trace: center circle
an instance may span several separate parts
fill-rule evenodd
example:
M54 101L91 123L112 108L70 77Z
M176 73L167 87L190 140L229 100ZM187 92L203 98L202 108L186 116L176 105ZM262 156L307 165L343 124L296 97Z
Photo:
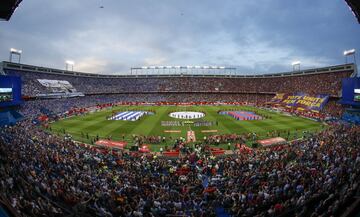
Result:
M169 113L169 116L173 118L182 119L197 119L205 117L205 113L201 112L181 111L183 112L175 112Z

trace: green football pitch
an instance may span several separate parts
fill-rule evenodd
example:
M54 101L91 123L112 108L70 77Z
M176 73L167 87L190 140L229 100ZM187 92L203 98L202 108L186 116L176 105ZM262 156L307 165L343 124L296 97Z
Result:
M135 135L167 137L164 143L150 146L153 151L157 150L162 146L172 144L174 139L181 137L186 138L187 131L191 130L195 132L196 140L200 141L205 137L212 135L231 134L243 134L256 133L258 139L281 136L287 139L294 139L303 136L303 132L317 132L323 127L322 123L299 117L291 116L247 106L118 106L83 115L75 116L57 121L51 124L50 128L53 133L61 135L70 134L75 140L91 144L93 139L97 137L103 139L110 138L115 141L127 141L130 145L134 142L132 137ZM169 113L176 111L188 111L203 112L206 114L204 118L191 120L192 121L205 121L212 122L213 126L195 126L192 124L186 124L183 126L162 126L161 121L186 121L169 117ZM137 121L109 120L106 118L118 112L125 111L153 111L154 115L146 115ZM230 110L255 112L256 114L267 118L260 120L237 120L230 116L218 114L220 110L225 111ZM290 131L290 137L287 136ZM249 143L254 142L249 140Z

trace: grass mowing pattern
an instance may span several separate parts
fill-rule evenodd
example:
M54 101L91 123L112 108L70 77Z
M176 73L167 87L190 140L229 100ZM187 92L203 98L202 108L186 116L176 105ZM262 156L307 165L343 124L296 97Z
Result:
M206 116L200 119L195 119L192 121L200 120L213 121L217 121L219 124L209 127L196 127L192 126L191 129L195 132L197 140L201 141L204 136L224 134L232 134L257 133L259 139L269 138L267 134L270 131L283 131L291 130L290 138L293 139L302 136L303 131L315 132L321 129L322 124L308 119L280 114L247 106L152 106L120 106L103 110L95 113L72 117L52 123L51 126L52 132L62 135L64 131L72 135L75 140L91 144L91 139L96 137L97 135L101 138L106 138L111 136L112 140L123 141L123 135L125 135L125 140L132 144L132 135L159 136L166 136L167 142L156 145L151 145L151 150L158 151L161 146L173 144L169 139L170 135L173 138L186 137L186 133L191 128L188 126L178 126L166 127L161 126L161 121L183 121L180 119L175 119L168 116L169 113L175 111L194 111L205 112ZM146 115L137 121L108 120L105 118L115 112L123 111L125 110L153 110L157 113L154 115ZM229 110L231 109L249 111L254 111L261 116L266 115L272 117L264 120L238 121L227 115L222 115L218 114L218 110ZM182 133L165 133L164 130L180 130ZM201 130L218 130L218 133L202 133ZM279 135L287 138L287 133L283 133ZM90 139L85 138L87 133Z

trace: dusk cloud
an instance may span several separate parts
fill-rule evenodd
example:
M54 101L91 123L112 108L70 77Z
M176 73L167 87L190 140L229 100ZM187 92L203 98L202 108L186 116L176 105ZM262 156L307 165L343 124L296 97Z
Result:
M0 23L0 60L8 60L9 48L13 47L23 50L23 63L59 68L64 68L67 58L75 61L75 71L101 73L129 73L131 67L146 65L223 65L236 67L240 73L271 73L291 70L291 61L300 60L303 68L317 67L345 63L341 52L345 49L355 48L360 51L360 28L345 2L341 0L330 1L324 0L297 0L291 1L271 0L250 1L228 0L200 0L196 1L160 0L156 1L140 0L125 0L121 1L109 0L74 0L54 1L34 0L22 2L10 21Z

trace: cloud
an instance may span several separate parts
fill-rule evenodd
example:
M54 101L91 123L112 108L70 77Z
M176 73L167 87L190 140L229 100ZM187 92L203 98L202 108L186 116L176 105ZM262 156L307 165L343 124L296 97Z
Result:
M165 64L167 59L164 57L151 57L149 58L145 58L145 65L151 66L151 65L153 66L156 65L154 66L159 65L163 65Z
M224 1L208 0L190 1L160 0L155 3L144 0L105 1L65 0L60 2L52 1L33 0L23 2L15 13L10 22L0 23L0 58L6 60L8 56L8 48L13 47L24 50L23 59L25 63L58 68L64 68L64 59L71 59L75 61L75 69L95 73L129 73L131 67L146 65L215 65L236 66L239 71L246 73L269 73L291 70L291 62L296 59L301 61L304 68L339 64L343 63L342 50L350 48L360 49L359 35L360 31L354 18L344 2L320 0L315 2L308 0L296 0L289 2L278 0L242 1L228 0Z
M88 58L79 59L78 62L75 63L75 69L76 71L87 72L101 72L108 64L109 63L105 60L102 60L95 57L86 57Z

